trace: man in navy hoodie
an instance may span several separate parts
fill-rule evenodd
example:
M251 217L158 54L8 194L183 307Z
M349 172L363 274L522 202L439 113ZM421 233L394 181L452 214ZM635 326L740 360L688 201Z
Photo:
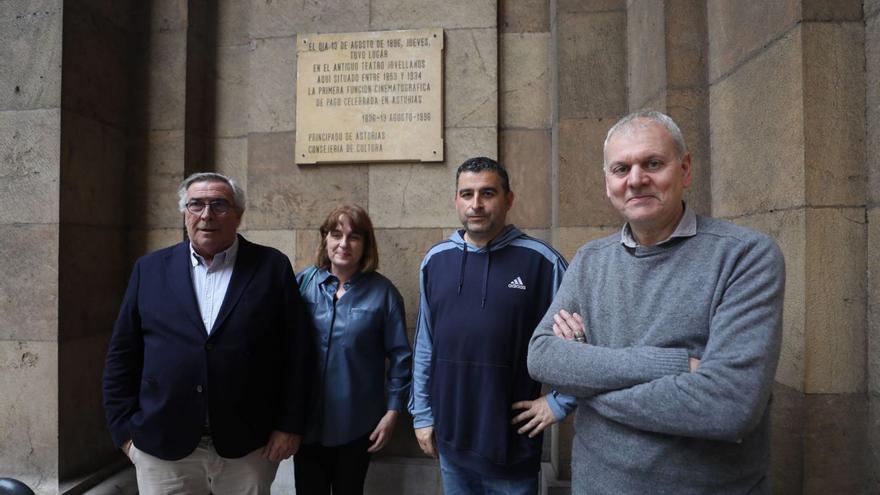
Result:
M526 235L504 221L514 199L506 169L491 158L479 157L466 160L457 171L454 205L464 228L430 249L422 262L420 273L421 297L415 342L414 375L409 407L419 445L428 456L439 454L444 491L447 495L492 492L534 495L537 491L543 429L564 418L575 406L574 398L553 392L541 397L541 385L529 377L526 361L529 338L551 302L568 263L550 245Z

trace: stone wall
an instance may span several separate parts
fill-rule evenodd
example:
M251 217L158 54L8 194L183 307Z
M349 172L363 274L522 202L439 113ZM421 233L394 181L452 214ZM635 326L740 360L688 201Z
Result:
M618 231L621 220L606 198L601 167L603 135L618 117L636 109L655 108L670 113L681 125L694 158L695 181L686 199L694 209L771 233L788 260L784 339L772 411L774 422L773 482L778 493L874 493L880 486L880 270L875 252L880 238L880 113L880 0L798 0L729 2L724 0L448 0L441 9L434 0L172 0L137 2L88 0L62 1L0 1L0 62L5 67L0 82L0 253L16 253L0 261L0 474L16 476L50 494L60 478L70 480L121 457L109 442L100 408L100 376L107 337L135 257L183 238L174 188L186 174L212 169L239 178L250 196L241 231L252 240L280 248L300 270L312 262L323 215L340 202L356 202L369 210L377 230L382 270L404 293L411 332L418 307L417 268L425 251L459 225L452 207L454 170L467 156L498 156L509 168L516 197L510 220L571 258L582 243ZM295 165L293 155L296 126L296 38L298 34L428 28L445 30L444 163ZM572 425L566 421L553 433L548 455L559 477L567 479ZM384 456L421 457L408 420L403 420Z
M0 476L15 476L44 493L54 491L58 474L58 402L59 250L59 211L61 142L62 2L58 0L13 0L0 3L0 84L0 254L0 401Z
M709 41L708 79L712 176L711 200L713 214L769 233L777 239L786 257L787 273L784 336L774 404L774 484L781 493L860 493L866 489L865 432L866 257L864 113L865 103L864 30L858 1L828 3L801 1L734 3L710 0L707 9Z

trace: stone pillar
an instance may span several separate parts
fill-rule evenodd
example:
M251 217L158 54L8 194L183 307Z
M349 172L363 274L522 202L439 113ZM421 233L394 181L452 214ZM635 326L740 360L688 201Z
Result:
M0 84L0 244L0 366L0 476L9 476L20 479L40 493L52 493L57 490L58 468L58 401L59 227L61 155L62 0L15 0L0 3Z
M880 260L876 255L880 241L880 0L869 0L864 2L866 71L866 118L867 136L866 171L867 195L866 200L868 229L866 253L874 253L867 256L868 283L867 287L868 321L868 389L869 405L868 428L870 447L870 455L867 460L867 468L870 475L866 492L880 492Z
M647 1L629 0L627 4L627 24L628 100L629 110L650 109L662 111L672 117L681 128L693 160L694 181L685 198L691 208L701 214L711 214L710 186L711 182L711 167L708 138L708 90L706 82L707 61L706 4L704 0L673 0Z
M217 71L218 48L216 44L217 32L217 14L221 3L205 0L188 0L186 14L185 49L185 85L183 89L185 97L184 120L184 153L183 176L198 172L214 171L214 146L212 140L215 131L217 91L218 83L221 78ZM238 75L238 79L242 79L243 75Z
M211 95L211 100L205 103L205 113L200 127L204 129L206 151L202 162L189 161L188 168L209 169L236 178L247 191L247 118L256 102L252 99L247 85L250 72L250 61L253 50L248 33L251 7L247 1L224 0L207 2L209 16L204 49L213 57L205 57L209 62L201 86L188 91L188 100L195 94ZM229 119L219 120L220 115L227 115L236 111L243 122L239 127L227 125ZM287 58L279 57L272 66L273 70L287 70ZM285 100L274 101L277 113L283 113L292 104ZM235 109L227 109L228 104L219 109L215 106L222 101L239 102ZM246 213L242 226L246 227L248 217ZM188 118L187 129L190 129L191 119Z
M713 214L767 232L777 239L787 259L787 277L784 334L773 410L774 424L773 477L776 490L785 493L859 493L865 477L865 356L866 334L865 278L866 268L864 109L865 105L863 29L859 2L731 2L712 0L708 1L710 134L712 171L711 186Z
M549 241L552 216L552 165L551 140L552 126L551 99L554 95L549 12L550 2L546 0L507 0L500 3L499 97L500 119L500 161L507 167L515 195L515 204L507 220L536 237Z
M189 7L187 2L68 2L64 10L64 51L61 132L61 162L58 333L60 346L58 367L59 465L59 491L87 488L119 467L129 464L109 439L102 406L101 379L107 345L133 260L146 252L181 240L181 216L176 210L176 187L185 172L186 55Z
M101 380L107 345L128 275L126 252L126 209L130 199L126 185L126 151L129 114L129 1L100 3L66 2L63 17L63 80L61 124L60 231L58 262L58 403L59 438L58 453L60 486L62 490L117 458L118 452L113 446L106 428L102 403Z
M593 2L573 0L555 0L552 4L554 15L551 19L556 52L557 94L553 106L556 119L553 123L554 153L557 164L556 194L558 203L553 220L553 245L570 260L577 249L587 241L608 235L620 228L620 216L606 198L603 169L603 141L608 128L620 117L627 113L627 16L625 0Z
M187 53L189 3L185 0L133 2L131 19L134 42L131 70L132 83L131 114L127 162L127 178L130 189L127 219L129 225L128 242L129 268L139 256L182 240L182 216L173 205L177 203L176 188L185 175L187 90Z

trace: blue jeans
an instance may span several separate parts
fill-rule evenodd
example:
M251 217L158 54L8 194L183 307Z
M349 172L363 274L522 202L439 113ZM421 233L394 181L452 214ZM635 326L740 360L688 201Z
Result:
M449 463L444 460L443 456L440 457L441 476L445 495L536 495L538 491L538 472L534 476L513 479L495 478L490 478Z

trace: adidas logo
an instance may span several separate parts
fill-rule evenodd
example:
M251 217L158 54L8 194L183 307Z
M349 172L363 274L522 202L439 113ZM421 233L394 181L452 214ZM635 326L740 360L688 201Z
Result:
M526 290L526 287L520 277L517 277L508 284L508 288L520 289L521 290Z

